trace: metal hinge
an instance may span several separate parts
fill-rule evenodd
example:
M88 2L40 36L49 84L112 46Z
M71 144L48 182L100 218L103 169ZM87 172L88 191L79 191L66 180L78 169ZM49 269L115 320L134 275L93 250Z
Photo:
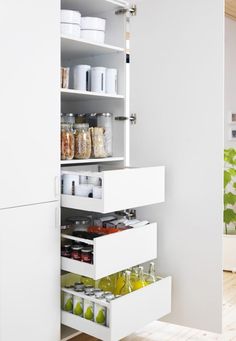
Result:
M137 6L135 5L130 6L132 7L120 9L115 11L116 16L117 15L129 13L132 16L136 16L137 12Z
M123 121L130 120L131 124L134 125L137 123L137 115L135 114L131 114L130 117L122 116L117 116L116 115L115 120L119 121Z

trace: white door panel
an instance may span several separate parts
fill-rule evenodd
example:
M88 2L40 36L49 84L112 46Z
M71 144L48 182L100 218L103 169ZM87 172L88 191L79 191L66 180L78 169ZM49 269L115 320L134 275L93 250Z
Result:
M173 298L172 313L167 321L194 327L219 332L221 328L222 292L222 218L223 120L223 0L202 0L198 1L186 0L139 0L137 4L137 15L131 18L131 113L137 113L137 124L131 127L131 166L166 165L166 200L165 204L139 209L139 213L153 221L158 221L158 269L163 274L171 274L173 278Z
M0 341L11 341L16 340L23 341L60 341L60 335L60 242L59 213L59 203L55 203L43 204L3 210L0 211L0 320Z
M59 139L60 105L59 77L60 63L60 2L56 0L47 1L43 0L38 2L27 0L22 1L0 1L0 31L1 51L5 51L0 55L1 67L0 95L1 99L1 120L0 151L1 159L0 182L1 193L0 198L0 208L4 208L28 204L51 201L56 200L58 194L55 187L59 187L54 177L59 176L60 144Z

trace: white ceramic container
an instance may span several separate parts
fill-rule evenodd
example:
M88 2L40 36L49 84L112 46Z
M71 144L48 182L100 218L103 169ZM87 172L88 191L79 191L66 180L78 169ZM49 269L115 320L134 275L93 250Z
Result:
M80 38L80 34L81 30L79 25L77 24L65 23L61 23L61 35L72 36L70 37L76 38Z
M117 77L118 73L117 69L113 69L107 68L106 71L106 93L111 94L117 94Z
M106 68L102 67L94 67L92 68L91 69L91 91L94 92L101 93L105 93L106 89Z
M91 89L91 66L87 65L77 65L73 67L73 72L74 86L73 84L74 89L84 91L90 91Z
M73 181L74 183L75 189L79 184L79 175L73 174L64 174L63 177L63 194L70 195L72 195Z
M63 9L61 11L61 23L67 23L76 24L80 25L81 23L81 16L80 12L71 10L67 10Z
M86 30L92 30L105 31L106 24L106 20L101 18L93 17L82 17L81 20L81 29Z
M100 186L94 186L93 189L93 198L96 199L101 199L102 197L102 187Z
M105 33L104 31L92 30L81 30L81 38L88 41L96 43L100 43L103 44L105 40Z

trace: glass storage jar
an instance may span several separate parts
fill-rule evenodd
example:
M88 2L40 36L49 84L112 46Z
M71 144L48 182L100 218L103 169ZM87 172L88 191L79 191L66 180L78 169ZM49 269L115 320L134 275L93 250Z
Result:
M67 113L65 114L64 115L64 120L66 124L71 124L72 126L75 122L75 115L72 113Z
M96 158L103 158L107 157L107 154L105 148L105 141L104 128L100 127L93 127L95 128L90 128L92 140L92 156Z
M75 117L75 124L81 124L86 123L86 114L76 114Z
M97 127L104 128L104 145L105 151L108 157L112 156L112 151L113 145L112 147L113 135L113 130L112 126L113 120L113 115L110 113L98 113L97 116Z
M66 220L67 223L72 225L73 227L73 232L80 231L87 231L88 227L92 226L91 225L91 218L86 216L71 216L73 217L68 217Z
M74 125L75 135L75 159L86 159L90 158L91 154L92 145L91 144L91 138L89 130L89 125L87 124L76 124Z
M72 125L68 124L61 124L61 159L64 160L72 160L74 157L74 135Z

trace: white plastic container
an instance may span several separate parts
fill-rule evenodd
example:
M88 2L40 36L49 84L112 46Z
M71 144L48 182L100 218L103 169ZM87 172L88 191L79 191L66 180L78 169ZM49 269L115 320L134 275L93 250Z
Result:
M111 94L117 94L117 79L118 73L117 69L113 69L107 68L106 71L106 93Z
M80 12L71 10L67 10L63 9L61 11L61 23L67 23L76 24L80 25L81 23L81 16Z
M102 199L102 187L100 186L94 186L93 189L93 198L98 199Z
M61 23L61 35L72 36L70 37L76 38L80 38L80 34L81 30L79 25L77 24L65 23Z
M72 195L73 185L74 183L75 189L79 184L79 175L73 174L64 174L63 177L63 194L70 195Z
M106 20L101 18L93 17L82 17L81 20L81 29L86 30L90 30L105 31L106 24Z
M95 186L99 186L100 184L100 178L96 177L90 177L89 175L88 180L88 184L91 184Z
M104 31L92 30L81 30L81 38L83 39L91 42L103 44L105 40L105 33Z
M85 197L89 197L89 193L90 195L93 191L93 185L87 184L81 184L77 186L75 186L75 194L76 196Z
M106 68L102 67L93 67L91 70L91 91L94 92L101 93L105 93L106 89Z
M87 65L76 65L73 70L74 88L74 89L84 91L90 91L91 89L91 66Z

